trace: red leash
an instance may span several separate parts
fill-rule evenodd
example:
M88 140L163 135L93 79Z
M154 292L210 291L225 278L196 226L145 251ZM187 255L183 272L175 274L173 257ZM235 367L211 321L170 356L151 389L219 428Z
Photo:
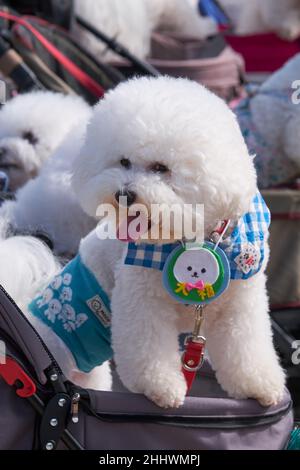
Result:
M182 356L182 371L185 377L188 389L190 391L197 373L200 368L202 367L204 359L206 340L203 336L200 336L200 332L203 319L203 314L204 306L196 306L196 314L194 331L192 335L186 338L185 345L185 350Z
M62 53L49 41L33 26L29 22L22 18L2 11L0 11L0 17L16 23L24 27L30 31L40 42L51 55L74 77L87 89L92 93L98 98L102 98L105 92L105 90L93 79L87 74L78 67L78 66Z
M186 338L184 352L182 356L182 371L186 380L188 391L190 391L198 371L203 366L206 342L206 338L200 335L203 320L204 306L202 305L198 305L195 310L196 314L194 331L192 335ZM230 220L225 220L220 222L216 228L213 231L210 237L211 242L215 243L216 248L222 240L230 224Z

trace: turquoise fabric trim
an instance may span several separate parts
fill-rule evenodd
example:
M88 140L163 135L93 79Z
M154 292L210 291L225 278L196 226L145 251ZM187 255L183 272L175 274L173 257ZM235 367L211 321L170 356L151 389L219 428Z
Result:
M92 272L89 271L82 261L80 256L76 256L52 282L45 291L30 304L29 308L33 315L42 321L58 335L70 350L73 355L79 370L87 373L112 357L113 353L111 346L111 332L110 328L111 314L109 297L99 284Z

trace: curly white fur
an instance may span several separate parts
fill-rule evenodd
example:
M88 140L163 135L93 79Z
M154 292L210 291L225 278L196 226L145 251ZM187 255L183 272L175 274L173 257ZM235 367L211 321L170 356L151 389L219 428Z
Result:
M78 121L81 115L87 112L88 106L82 99L76 96L68 96L51 92L32 92L27 94L20 95L8 102L0 111L0 169L8 175L10 182L10 190L14 191L25 184L30 179L37 176L42 165L57 148L70 130Z
M151 32L159 28L165 28L181 33L203 38L215 33L217 29L215 24L211 19L201 18L186 0L76 0L75 7L78 14L96 27L112 37L116 37L120 42L139 58L145 58L149 55L151 42ZM76 33L83 45L106 61L114 59L119 57L107 51L107 47L84 30L76 27Z
M116 192L127 185L137 193L138 200L148 206L152 203L203 203L205 207L204 229L206 237L219 219L229 218L234 221L247 211L257 190L255 171L235 117L224 102L198 84L184 80L163 77L158 79L136 79L120 85L117 89L108 93L105 98L95 109L80 153L74 164L73 187L85 211L94 218L99 204L114 200ZM184 402L186 385L181 369L178 334L191 331L193 324L193 308L177 304L163 288L159 271L124 265L123 260L128 246L117 240L100 240L94 230L81 242L80 253L83 261L112 299L112 340L118 372L124 384L132 391L143 393L161 407L179 406ZM240 398L253 397L265 406L279 402L283 393L285 379L273 346L264 274L263 270L248 281L233 281L225 294L206 309L204 328L210 356L220 384L231 396ZM75 371L68 360L64 361L60 343L47 329L37 325L44 338L60 358L67 375L74 377ZM78 373L75 379L83 384L92 383L100 389L103 378L95 368L92 378ZM149 170L152 164L158 162L170 168L169 174L155 174ZM119 162L124 157L130 159L133 168L127 171Z
M82 144L87 123L91 113L91 109L87 107L77 117L78 124L70 132L49 161L42 168L39 176L28 183L16 192L16 201L7 201L0 207L0 240L12 237L10 244L18 245L18 239L12 236L16 234L34 234L38 232L45 234L52 241L55 254L60 257L71 257L77 253L80 241L86 235L95 227L96 221L87 215L81 208L71 186L71 173L74 160ZM10 265L14 266L17 250L10 249L7 253ZM23 261L26 265L26 251L23 251Z

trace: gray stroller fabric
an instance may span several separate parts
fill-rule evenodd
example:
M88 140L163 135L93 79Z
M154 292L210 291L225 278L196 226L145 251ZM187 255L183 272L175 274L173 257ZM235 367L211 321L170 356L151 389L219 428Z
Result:
M254 400L236 400L228 398L218 384L209 364L205 364L198 377L191 394L186 400L184 406L178 409L163 410L157 407L143 396L130 393L123 389L116 378L113 392L103 392L78 390L82 398L79 405L79 422L70 424L70 419L66 424L68 430L86 450L163 450L246 449L250 450L261 449L277 450L285 448L293 427L293 418L290 395L287 390L281 404L268 408L263 408ZM1 288L0 293L0 340L4 341L7 347L7 354L18 361L37 384L37 394L45 402L56 395L51 383L44 384L48 368L56 368L58 375L61 371L49 352L20 311ZM17 396L14 388L6 384L0 377L0 449L23 450L38 448L39 428L40 419L28 400ZM71 387L73 393L76 388L70 383ZM66 448L61 443L60 448Z

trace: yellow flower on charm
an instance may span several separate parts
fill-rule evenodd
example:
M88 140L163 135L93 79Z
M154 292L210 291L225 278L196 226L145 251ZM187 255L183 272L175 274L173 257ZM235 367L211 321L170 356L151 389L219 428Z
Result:
M175 293L180 294L178 293L183 293L183 295L188 296L189 294L186 288L186 284L184 283L177 283L177 290L176 288Z

